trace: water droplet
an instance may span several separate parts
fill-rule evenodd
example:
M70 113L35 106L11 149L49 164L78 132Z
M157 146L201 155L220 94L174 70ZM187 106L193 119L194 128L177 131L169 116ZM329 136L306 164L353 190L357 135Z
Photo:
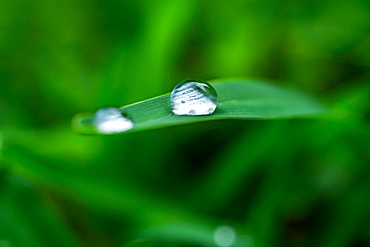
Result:
M114 134L124 132L134 127L134 124L131 119L118 108L114 107L105 107L107 108L102 108L93 114L91 113L82 113L75 116L72 120L72 128L77 132L81 134Z
M236 234L234 229L232 227L228 226L219 226L215 231L213 237L215 244L221 247L228 247L234 244L236 238Z
M100 109L94 114L94 125L98 133L107 134L112 134L124 132L131 129L134 125L132 121L126 116L122 113L122 111L117 108L113 107L108 107Z
M177 85L172 91L170 100L172 112L177 115L208 115L213 113L217 106L218 98L216 90L207 82L200 80L185 80Z

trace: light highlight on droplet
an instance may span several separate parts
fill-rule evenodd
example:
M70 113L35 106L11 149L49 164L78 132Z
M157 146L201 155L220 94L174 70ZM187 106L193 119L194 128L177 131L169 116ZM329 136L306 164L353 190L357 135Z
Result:
M97 132L105 134L109 134L120 133L128 130L134 127L134 125L132 121L126 116L124 116L120 110L116 108L112 107L109 107L100 109L95 113L94 118L94 124Z
M228 226L219 226L214 232L213 237L215 244L221 247L228 247L233 245L235 241L236 237L235 231L232 227Z
M217 93L213 86L206 82L201 80L185 80L177 85L172 91L170 101L172 112L177 115L208 115L213 113L217 106L218 102L218 98Z

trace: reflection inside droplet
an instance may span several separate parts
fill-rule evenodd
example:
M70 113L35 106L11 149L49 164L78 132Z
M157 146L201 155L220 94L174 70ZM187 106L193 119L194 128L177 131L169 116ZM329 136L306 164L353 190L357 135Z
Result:
M235 232L233 228L229 226L219 226L214 232L213 238L216 245L223 247L228 247L234 244L236 236Z
M94 124L97 132L105 134L109 134L120 133L126 131L130 129L134 126L133 122L126 116L124 116L120 110L116 108L112 107L106 107L108 108L103 108L99 110L95 113L94 120Z
M218 101L218 97L216 91L213 86L206 82L201 80L185 80L177 85L172 91L170 100L172 112L177 115L208 115L213 113L217 106Z

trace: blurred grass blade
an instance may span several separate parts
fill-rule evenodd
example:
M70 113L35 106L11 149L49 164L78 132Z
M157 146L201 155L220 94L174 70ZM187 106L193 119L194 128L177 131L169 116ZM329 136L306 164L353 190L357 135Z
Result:
M329 246L332 247L340 247L351 246L351 243L356 240L359 231L363 225L368 225L368 219L370 214L368 197L366 195L370 188L370 180L365 180L357 185L352 187L337 203L331 212L326 217L320 233L314 246L323 247ZM358 205L364 205L361 207Z
M138 237L149 240L160 242L170 242L180 244L193 244L199 246L215 246L213 239L213 235L214 229L209 226L211 225L202 225L194 223L180 222L171 223L160 226L144 229L138 233Z
M43 199L31 184L16 175L0 170L0 246L51 246L61 247L64 246L79 246L78 240L76 240L68 226L60 216L54 206L48 201Z
M126 106L122 107L121 110L127 113L135 123L134 128L127 132L146 130L179 125L213 120L228 119L277 119L301 117L306 117L324 113L324 109L319 102L307 95L301 92L260 81L244 80L225 80L212 82L219 96L219 104L214 114L207 116L179 116L172 114L170 104L170 94L167 94ZM79 132L86 134L91 134L95 132L91 128L93 114L79 114L73 120L73 127Z
M192 192L188 201L196 205L196 208L200 208L207 211L217 212L227 205L228 202L239 192L238 188L247 180L252 176L256 169L261 168L261 161L270 150L276 150L276 144L280 139L285 137L284 129L287 123L281 120L280 122L259 124L258 128L254 128L252 133L248 128L233 145L229 143L230 147L214 159L215 160L208 172L201 179L197 184L197 188L196 192ZM248 152L248 150L253 150L253 152Z

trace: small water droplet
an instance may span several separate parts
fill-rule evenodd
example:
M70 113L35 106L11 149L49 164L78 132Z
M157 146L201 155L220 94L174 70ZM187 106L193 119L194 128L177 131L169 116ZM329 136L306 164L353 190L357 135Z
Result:
M213 113L217 106L218 98L216 90L207 82L200 80L185 80L177 85L173 90L171 94L170 100L172 112L177 115L209 115Z
M236 234L234 229L231 227L226 225L217 227L214 233L213 237L215 244L221 247L228 247L234 244L236 238Z
M117 108L113 107L108 107L100 109L94 114L94 125L98 133L107 134L112 134L124 132L131 129L134 125L132 121L126 116L122 113L122 111Z

